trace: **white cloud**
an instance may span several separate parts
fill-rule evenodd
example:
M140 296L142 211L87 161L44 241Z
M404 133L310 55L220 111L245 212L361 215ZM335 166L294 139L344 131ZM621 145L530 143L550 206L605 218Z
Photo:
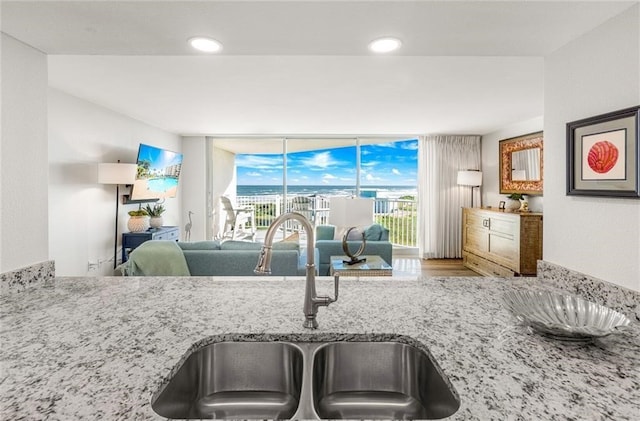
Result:
M302 164L311 169L324 169L333 166L337 166L338 162L332 157L330 151L326 151L317 153L310 157L301 160Z
M401 175L401 173L398 169L394 168L391 170L394 175Z
M418 150L418 143L417 141L414 141L410 142L405 142L401 143L401 148L407 150Z
M237 167L244 167L254 169L267 169L282 168L282 158L272 157L253 155L236 155L236 163Z
M254 177L261 177L262 175L261 173L257 172L250 172L246 173L247 176Z
M327 174L324 174L322 178L324 179L322 180L329 180L338 178L334 176L334 175L326 173Z

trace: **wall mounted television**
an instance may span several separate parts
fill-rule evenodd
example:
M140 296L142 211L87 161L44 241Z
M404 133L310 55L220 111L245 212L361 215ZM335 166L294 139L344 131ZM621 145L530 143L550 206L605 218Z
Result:
M177 189L182 165L183 155L179 153L144 144L140 144L137 157L137 170L136 179L132 187L131 192L130 199L135 201L154 200L175 197L177 193Z

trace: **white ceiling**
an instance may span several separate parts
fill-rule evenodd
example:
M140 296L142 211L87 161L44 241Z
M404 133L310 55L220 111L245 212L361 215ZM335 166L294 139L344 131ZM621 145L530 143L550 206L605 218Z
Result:
M178 134L363 134L484 133L543 114L543 57L638 2L633 1L333 1L158 1L2 2L2 31L48 54L50 86ZM225 44L223 52L212 57L191 52L185 40L194 35L210 35ZM375 56L366 50L367 42L381 35L392 35L403 39L403 48L390 56Z

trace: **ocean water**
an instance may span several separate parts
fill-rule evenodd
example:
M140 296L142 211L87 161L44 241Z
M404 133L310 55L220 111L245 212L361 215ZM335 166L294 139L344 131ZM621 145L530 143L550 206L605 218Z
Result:
M348 196L355 195L356 190L354 186L338 186L316 185L293 185L287 187L287 194L292 195L309 196L313 195L324 196ZM407 195L417 196L417 188L414 186L361 186L360 190L363 197L392 198L397 198ZM282 185L237 185L236 190L237 196L251 196L274 195L279 195L283 193Z

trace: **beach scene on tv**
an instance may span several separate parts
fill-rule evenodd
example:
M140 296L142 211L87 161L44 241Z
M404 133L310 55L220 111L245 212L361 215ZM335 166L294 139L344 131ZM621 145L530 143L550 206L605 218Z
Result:
M136 200L169 198L176 196L183 155L178 153L147 145L141 144L138 152L136 181L134 183L131 194L131 199Z

